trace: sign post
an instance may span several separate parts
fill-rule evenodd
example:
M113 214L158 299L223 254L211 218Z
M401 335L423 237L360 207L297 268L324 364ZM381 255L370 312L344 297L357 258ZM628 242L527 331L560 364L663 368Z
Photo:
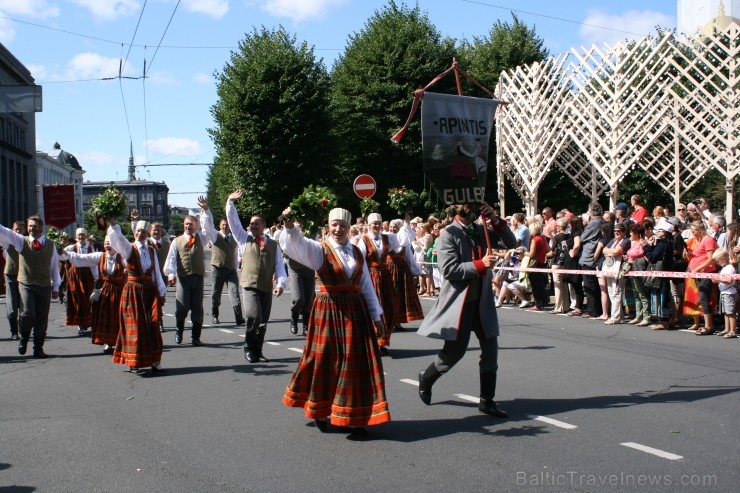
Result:
M361 198L370 198L376 193L377 187L375 180L369 175L365 174L361 174L354 179L353 185L353 189L356 195Z

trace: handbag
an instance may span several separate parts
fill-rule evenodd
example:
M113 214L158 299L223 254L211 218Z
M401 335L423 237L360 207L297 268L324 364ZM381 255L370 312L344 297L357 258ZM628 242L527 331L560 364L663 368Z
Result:
M643 282L644 286L651 289L659 289L662 284L662 278L656 276L646 275ZM646 271L649 272L658 272L662 271L663 261L659 261L657 262L648 264Z
M622 261L622 257L605 256L601 271L606 274L608 274L603 277L617 277L616 275L620 272L621 268Z

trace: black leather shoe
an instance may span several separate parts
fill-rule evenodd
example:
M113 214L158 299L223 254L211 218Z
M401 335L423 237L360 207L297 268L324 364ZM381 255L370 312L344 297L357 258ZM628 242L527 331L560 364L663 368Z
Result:
M293 322L291 322L290 327L290 331L293 335L297 335L298 332L298 328L297 323Z
M192 345L195 346L204 346L204 345L199 338L196 338L192 340Z
M215 324L220 324L219 318L214 316L212 319L212 323Z
M108 355L112 355L114 351L114 347L109 345L104 345L103 352L104 354Z
M78 336L82 337L86 336L87 333L85 329L84 328L80 328L78 331Z
M385 346L381 346L380 345L379 350L382 356L389 356L390 354L390 350Z
M19 340L20 338L19 334L15 333L14 333L12 334L11 335L11 340Z
M160 374L167 373L168 369L161 367L161 365L157 364L153 365L152 364L151 370L153 374Z
M240 317L240 318L237 319L235 323L236 326L244 326L246 323L245 319Z
M244 355L246 360L251 363L255 363L259 362L259 357L257 353L254 351L255 350L250 348L244 347Z
M43 350L44 349L34 349L33 354L33 358L40 359L45 359L49 357Z
M480 412L496 417L501 418L508 418L508 413L498 407L494 401L485 401L481 400L478 408Z
M21 339L19 345L18 350L19 354L24 355L25 355L27 351L27 347L28 341L26 340Z
M326 433L328 430L328 424L327 420L323 420L315 419L314 421L315 425L322 433Z
M175 343L179 345L180 344L182 343L182 338L183 334L181 330L177 330L175 336Z
M418 389L421 400L427 405L431 405L432 393L432 389L427 384L424 378L424 371L419 371L419 387Z

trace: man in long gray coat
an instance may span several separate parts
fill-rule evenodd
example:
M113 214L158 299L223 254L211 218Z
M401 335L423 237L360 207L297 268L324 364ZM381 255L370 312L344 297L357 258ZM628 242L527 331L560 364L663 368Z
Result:
M439 296L432 310L425 318L418 332L421 335L445 340L444 346L430 366L419 374L419 393L422 401L429 406L431 402L433 384L463 357L469 343L471 332L475 333L480 343L482 353L480 364L480 411L493 416L505 418L509 415L494 403L498 367L497 362L499 329L491 280L491 270L496 258L487 254L483 226L474 223L474 207L469 205L459 205L454 221L441 232L437 245L437 253L439 269L442 279ZM480 208L481 215L490 218L492 227L489 231L492 247L501 241L507 249L516 246L515 237L504 221L497 217L489 205L484 202Z

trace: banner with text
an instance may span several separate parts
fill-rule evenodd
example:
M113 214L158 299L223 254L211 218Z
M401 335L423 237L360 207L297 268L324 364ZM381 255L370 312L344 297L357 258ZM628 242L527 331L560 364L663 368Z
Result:
M489 99L425 92L422 102L422 145L424 173L443 201L447 204L476 203L484 200L489 150L489 142L498 101L493 99Z
M74 193L74 185L45 185L43 188L44 212L44 219L46 224L61 230L76 221Z

